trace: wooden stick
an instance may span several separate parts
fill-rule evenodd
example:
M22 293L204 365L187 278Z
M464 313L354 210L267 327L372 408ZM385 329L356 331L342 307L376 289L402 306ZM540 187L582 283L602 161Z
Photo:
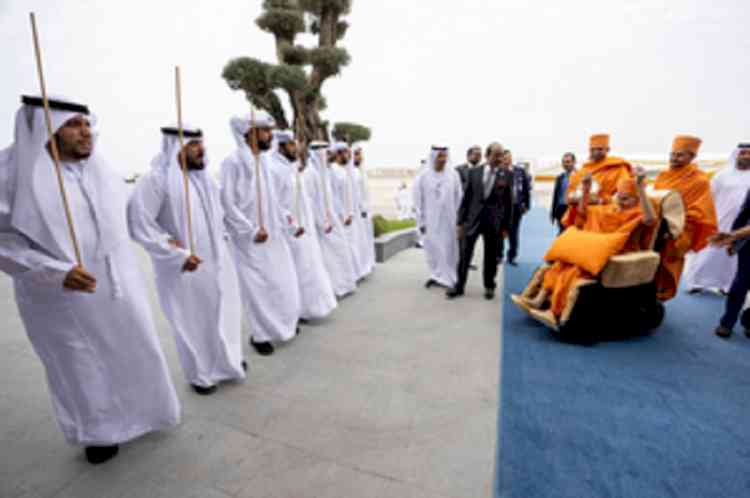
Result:
M49 137L50 146L52 157L62 201L77 264L82 267L82 259L79 246L77 239L72 217L61 171L59 153L53 131L44 75L41 50L35 16L34 12L30 12L30 17L37 69L43 103L45 119Z
M258 150L258 145L255 112L251 105L251 128L250 132L251 136L251 151L254 157L256 182L257 212L259 228L265 231L263 219L262 202L261 177L260 170L260 160L259 155L256 151Z
M181 78L180 67L176 65L175 70L175 81L178 129L178 137L180 149L179 158L180 163L183 174L185 202L187 219L187 225L190 255L194 257L195 253L194 240L192 226L192 216L190 199L189 180L188 168L185 155L184 142L184 134L182 118Z

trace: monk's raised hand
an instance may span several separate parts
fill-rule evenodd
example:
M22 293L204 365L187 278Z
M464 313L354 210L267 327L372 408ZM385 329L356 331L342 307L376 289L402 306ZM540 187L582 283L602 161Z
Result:
M268 234L265 229L260 229L253 240L257 243L263 243L267 241L268 239Z
M74 291L90 293L94 293L96 289L96 278L85 270L83 267L77 265L69 271L63 283L63 288Z
M305 231L304 227L300 227L295 233L293 237L298 238L304 235Z
M202 259L194 255L188 257L183 265L182 270L184 272L193 272L197 270L199 266L202 262Z

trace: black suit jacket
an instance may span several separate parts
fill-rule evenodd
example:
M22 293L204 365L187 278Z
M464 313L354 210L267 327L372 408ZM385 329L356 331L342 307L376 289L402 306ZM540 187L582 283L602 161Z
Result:
M512 166L514 186L513 190L514 194L514 206L516 210L522 209L520 210L529 211L531 204L531 181L529 176L523 168L519 166Z
M479 232L483 225L487 225L500 236L501 230L509 229L513 206L513 172L498 167L493 190L488 198L484 199L484 166L469 169L466 190L459 208L457 224L464 227L465 235L470 236Z
M469 171L474 167L466 163L454 168L459 175L461 181L462 189L465 192L467 188L467 184L469 175Z
M561 173L556 177L552 199L550 215L552 219L556 219L560 218L564 214L564 210L559 202L560 196L565 196L566 192L561 191L562 189L562 184L566 173Z

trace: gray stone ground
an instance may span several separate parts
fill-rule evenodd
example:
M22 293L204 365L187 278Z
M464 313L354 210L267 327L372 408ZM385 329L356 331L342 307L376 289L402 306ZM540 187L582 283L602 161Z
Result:
M183 406L183 424L173 431L151 435L124 446L116 460L94 469L84 461L81 450L65 444L53 417L42 368L25 335L15 308L9 278L0 277L0 307L4 316L0 345L0 498L126 498L171 498L374 497L407 498L447 497L460 498L491 496L496 438L501 310L499 298L489 304L483 299L479 272L472 272L467 298L454 303L445 300L442 290L423 290L426 270L421 250L411 249L380 266L355 296L345 300L329 320L306 328L301 336L268 360L247 352L251 365L246 383L226 386L211 398L198 397L187 388L177 362L174 343L156 303L152 281L148 284L162 341Z

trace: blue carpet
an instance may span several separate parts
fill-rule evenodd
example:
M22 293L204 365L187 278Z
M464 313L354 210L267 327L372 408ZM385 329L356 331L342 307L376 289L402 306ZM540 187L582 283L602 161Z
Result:
M653 336L586 347L559 343L544 327L531 320L511 303L508 294L522 291L546 249L553 233L543 211L535 209L526 217L522 241L525 258L517 268L506 267L505 278L500 419L495 491L498 498L568 497L573 498L667 498L750 497L750 341L739 333L726 342L711 334L724 307L722 298L681 295L667 304L667 315L661 328Z

